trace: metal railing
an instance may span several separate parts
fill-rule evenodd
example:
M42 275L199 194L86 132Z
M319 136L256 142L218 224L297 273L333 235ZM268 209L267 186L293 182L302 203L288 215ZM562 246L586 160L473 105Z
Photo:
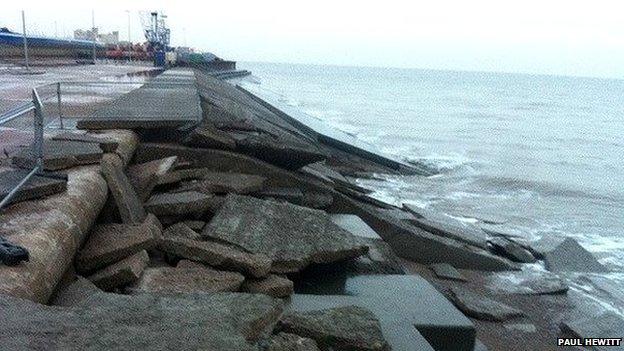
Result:
M103 87L109 87L129 86L125 88L118 94L122 94L133 89L135 85L141 85L146 83L146 81L65 81L63 82L55 82L39 86L32 89L31 96L28 101L4 113L0 113L0 126L33 112L34 114L34 134L32 148L32 155L35 160L35 166L0 202L0 210L6 207L17 194L24 185L34 176L44 174L44 142L43 133L46 117L58 117L60 129L65 129L64 117L76 118L75 114L72 114L71 108L68 110L71 105L63 107L63 104L67 102L67 96L71 100L80 89L97 89ZM57 111L52 114L48 114L50 108ZM50 104L51 99L57 100ZM65 101L62 96L66 97Z
M36 162L34 168L7 194L0 202L0 210L5 207L26 183L34 176L43 172L44 168L43 132L44 122L44 112L42 100L36 88L32 88L32 100L4 114L0 115L0 125L1 125L34 111L34 130L33 153L36 158ZM60 107L60 83L57 86L58 91L57 95L59 100L59 109Z

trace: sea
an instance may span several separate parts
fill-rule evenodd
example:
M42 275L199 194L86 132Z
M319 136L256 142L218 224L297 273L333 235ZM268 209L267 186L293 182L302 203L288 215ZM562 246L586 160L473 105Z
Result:
M240 62L238 68L250 70L253 74L246 82L279 97L280 101L378 148L388 155L427 169L430 176L406 176L378 175L379 179L359 179L358 183L373 190L376 198L397 205L407 203L441 212L469 224L491 219L505 231L531 241L550 235L574 238L613 273L600 277L624 292L624 80L524 74L385 68Z

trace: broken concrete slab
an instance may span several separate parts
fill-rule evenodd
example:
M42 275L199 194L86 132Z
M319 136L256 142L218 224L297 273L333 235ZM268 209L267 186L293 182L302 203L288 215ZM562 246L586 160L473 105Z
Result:
M493 271L512 270L517 269L516 265L506 259L492 254L487 251L452 239L434 235L410 224L394 215L395 211L389 212L350 198L338 192L334 192L334 203L328 210L333 213L350 213L359 216L385 240L400 257L425 264L440 263L448 263L458 268Z
M467 281L467 279L455 268L451 265L447 263L440 263L438 264L433 264L428 267L434 272L434 273L438 278L445 279L460 281Z
M4 347L11 350L53 349L66 350L112 349L119 350L217 350L258 351L255 343L259 337L272 329L282 310L282 302L265 295L227 293L201 294L191 294L176 296L159 296L148 294L133 296L106 293L93 296L78 306L71 308L41 305L2 295L0 301L0 337Z
M217 129L209 123L203 123L203 124L194 129L185 139L183 142L186 145L194 147L233 150L236 146L235 140L231 138L228 134Z
M268 345L266 349L268 351L320 351L316 342L309 338L302 337L298 335L281 332L269 339Z
M357 275L368 274L404 274L405 271L401 262L392 249L386 242L381 239L359 238L360 242L368 247L367 253L355 259L343 262L342 266L347 274Z
M114 153L119 145L120 144L116 141L106 137L101 137L95 136L98 134L66 132L65 132L55 135L50 139L55 140L61 140L82 142L98 144L102 151L106 153Z
M344 278L342 277L326 276L315 284L306 286L307 290L298 290L291 298L289 308L296 311L309 311L344 306L357 305L371 310L379 319L385 338L395 350L456 350L473 351L476 333L473 323L467 318L449 301L424 279L414 275L370 275Z
M107 266L124 258L130 256L143 250L149 250L156 246L161 230L151 221L146 220L143 224L139 225L112 224L96 225L93 229L82 249L77 253L75 264L78 272L89 272Z
M382 238L359 217L355 215L347 214L333 214L329 216L333 222L342 228L357 236L374 239L380 239Z
M205 228L202 234L204 237L211 238L236 245L250 252L267 256L273 261L271 271L275 273L290 273L299 271L312 263L328 263L357 257L367 252L368 248L360 243L355 236L333 223L328 215L322 211L307 208L287 203L281 203L232 194L227 196L225 202Z
M319 181L275 166L248 156L232 152L210 149L197 149L171 144L141 143L139 146L135 157L137 162L144 162L164 157L177 155L180 159L185 160L192 161L194 167L203 167L216 172L229 172L260 175L267 178L265 185L267 188L274 187L295 187L305 191L329 192L331 189Z
M335 188L345 188L365 194L371 193L373 191L362 187L358 185L353 181L345 177L339 172L334 170L328 166L323 162L318 162L316 163L310 164L301 168L300 172L311 175L315 177L331 184L335 184Z
M343 306L324 310L303 312L290 312L283 316L278 323L277 330L313 339L323 349L328 349L374 351L389 351L391 348L384 338L379 321L371 311L359 306Z
M619 315L612 312L603 312L603 313L595 316L583 317L579 319L565 320L561 322L560 329L565 333L569 334L573 337L580 338L620 338L624 333L624 319ZM617 347L609 346L599 347L595 347L596 350L624 350L624 345L620 345Z
M261 190L263 187L266 178L260 176L247 174L220 172L205 172L200 180L182 183L177 189L176 191L196 191L209 194L216 193L230 193L245 194Z
M326 159L327 155L321 152L316 146L298 141L297 139L291 137L286 140L282 138L275 138L274 136L264 133L238 131L230 134L236 141L236 149L246 154L288 170L296 170L306 165ZM285 135L283 133L280 137Z
M240 272L246 275L260 278L268 275L271 265L271 260L265 255L249 253L234 247L214 242L205 242L187 239L179 237L165 237L159 245L160 249L165 252L172 255L207 264L211 266L228 270Z
M177 161L177 156L173 156L140 164L130 165L127 170L127 174L130 182L134 188L141 201L146 201L150 196L154 188L158 183L160 178L169 172L175 165Z
M203 214L210 206L210 200L213 196L194 191L184 191L186 192L170 193L161 193L153 195L145 204L145 210L158 216L171 216L180 215Z
M146 251L142 251L111 265L99 271L88 277L88 279L101 289L109 291L115 288L127 285L139 279L149 260L149 257Z
M26 182L13 198L10 203L14 203L27 200L39 198L63 192L67 189L67 177L62 175L54 176L35 175ZM8 168L6 169L0 169L0 200L4 199L14 188L18 184L27 176L31 171L19 169Z
M163 238L177 238L175 237L182 238L192 240L200 240L202 239L200 234L193 230L184 223L180 222L170 226L163 232Z
M434 234L451 238L483 249L487 248L487 237L486 233L476 226L470 225L454 219L446 215L412 205L404 203L403 207L415 215L411 222L420 228Z
M523 316L523 312L517 309L475 293L467 289L451 288L449 296L451 300L462 312L471 317L482 320L491 321L504 321Z
M43 148L44 150L44 169L52 171L74 167L80 165L94 164L99 162L102 157L103 152L98 144L80 142L78 141L56 140L45 139ZM16 154L12 159L12 164L18 167L25 168L32 168L36 163L36 154L32 147L28 147Z
M63 287L59 290L56 293L50 304L57 306L75 306L87 298L95 294L104 292L96 286L90 281L82 277L78 277L76 280Z
M198 265L194 267L169 267L147 268L143 273L140 279L125 289L132 294L152 293L167 294L179 294L198 293L233 292L238 290L245 279L241 273L231 272L219 271L203 266Z
M100 165L102 174L106 180L107 184L116 204L123 223L132 224L138 224L143 222L146 217L146 213L141 202L123 169L123 164L120 158L114 154L105 154L102 158Z
M510 259L515 262L526 263L533 263L537 261L535 257L527 250L518 244L504 237L493 237L488 239L488 241L492 246L494 252Z
M294 291L294 285L292 281L287 278L272 274L262 279L246 279L241 287L241 291L251 293L259 293L268 295L274 297L286 297L292 295Z
M603 273L608 271L607 268L600 264L592 254L579 245L577 241L571 238L566 238L562 243L556 246L553 250L549 251L544 254L544 259L547 269L554 272L592 272Z

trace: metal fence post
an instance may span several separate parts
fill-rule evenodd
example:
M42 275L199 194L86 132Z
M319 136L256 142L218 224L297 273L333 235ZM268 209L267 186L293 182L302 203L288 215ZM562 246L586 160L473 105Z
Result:
M62 112L62 107L61 82L58 82L57 85L57 94L58 112L60 121L60 125L61 129L64 129L64 126Z
M34 114L34 151L34 156L36 156L38 172L42 172L44 169L44 164L43 159L44 155L43 150L43 116L44 118L43 106L36 89L33 89L32 92L33 98L33 102L35 107Z

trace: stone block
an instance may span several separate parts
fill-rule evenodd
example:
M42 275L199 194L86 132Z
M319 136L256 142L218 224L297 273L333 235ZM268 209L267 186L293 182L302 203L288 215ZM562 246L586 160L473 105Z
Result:
M146 201L150 196L154 188L158 183L160 178L167 174L175 165L177 161L177 157L175 156L165 158L144 163L129 166L127 170L127 174L130 182L136 191L137 194L141 201Z
M169 193L162 193L153 195L146 203L145 207L147 211L158 216L166 216L185 215L200 214L206 212L209 208L211 204L210 200L213 196L193 191L187 191L189 192Z
M101 289L109 291L115 288L127 285L139 279L149 260L149 257L146 251L142 251L132 256L128 257L101 270L88 277L88 279Z
M142 223L146 217L146 212L132 185L124 172L121 159L117 155L111 154L106 154L102 157L101 164L101 170L117 206L121 218L124 223L133 224Z
M150 293L169 294L208 293L234 291L238 291L245 278L239 273L233 272L219 271L203 266L197 265L193 267L167 267L147 268L143 273L140 279L125 289L132 294Z
M313 263L330 263L360 256L368 251L368 247L360 243L355 236L333 223L325 212L311 209L287 203L279 203L240 195L228 195L224 203L203 231L202 236L229 243L250 252L267 256L273 261L271 271L275 273L289 273L296 272Z
M149 250L156 246L161 231L153 221L146 220L142 225L109 224L96 225L92 230L85 244L76 257L75 263L77 271L82 272L89 272L107 266L124 258L130 256L143 250Z
M246 275L259 278L268 275L271 265L271 260L264 255L249 253L234 247L215 242L191 240L179 237L165 237L162 241L159 246L162 251L175 256L207 264L207 265L232 271L240 272Z
M268 295L274 297L287 297L293 294L294 290L294 285L292 281L284 277L272 274L262 279L246 279L241 288L241 291L251 293L259 293Z

